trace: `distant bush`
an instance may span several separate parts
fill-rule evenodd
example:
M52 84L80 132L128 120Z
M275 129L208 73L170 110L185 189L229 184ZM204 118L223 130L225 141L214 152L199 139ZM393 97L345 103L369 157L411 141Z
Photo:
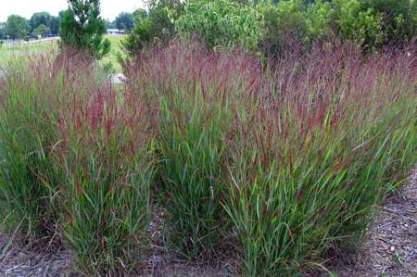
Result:
M384 43L389 44L396 44L404 42L409 42L417 36L417 2L412 0L368 0L363 3L365 8L371 9L380 16Z
M42 24L40 25L32 31L32 35L36 37L43 36L45 36L49 34L50 32L50 28L45 25Z
M321 41L332 41L335 37L345 41L350 41L369 51L378 49L387 44L405 45L411 41L417 36L417 5L415 1L405 0L395 1L369 0L365 1L357 0L308 1L298 0L268 1L216 1L210 0L196 1L192 0L182 3L175 0L155 1L149 12L136 17L135 28L124 43L125 48L131 55L135 55L146 45L159 41L165 44L178 33L181 37L190 39L198 37L211 48L218 47L242 47L255 53L261 52L268 56L276 56L285 51L295 51L308 50L313 45Z
M195 34L199 36L209 47L222 46L230 47L239 46L252 50L256 49L263 34L261 26L261 17L257 10L247 5L240 5L236 2L224 0L215 1L206 0L202 1L190 1L186 4L184 14L177 19L176 24L177 29L181 35L190 38Z
M310 45L318 41L316 40L330 39L334 37L334 31L332 28L332 18L334 14L332 7L329 2L321 0L316 0L313 5L308 5L305 13L305 17L307 32L307 38L304 40Z
M124 49L132 56L138 55L145 46L155 43L160 43L165 44L174 37L176 33L175 31L174 20L181 14L183 5L181 1L175 0L158 0L152 2L149 11L138 11L134 13L135 20L135 24L133 29L128 36L125 41L122 42Z
M307 24L305 16L305 7L302 1L282 1L277 4L270 4L259 7L264 20L264 29L265 27L264 35L262 39L261 47L267 55L274 55L281 52L285 49L292 49L295 47L303 47L305 39L307 41ZM310 27L315 28L311 23Z
M283 51L289 51L307 49L319 41L328 40L338 37L342 40L349 40L368 50L376 49L388 44L406 44L414 38L417 34L416 24L417 4L411 0L391 1L370 0L366 1L357 0L309 1L298 0L268 1L214 1L210 0L198 1L187 1L184 12L175 23L177 31L184 37L199 36L209 47L222 46L229 47L240 46L255 52L260 50L268 56L279 54Z
M334 0L333 3L335 11L335 21L338 32L343 39L349 39L366 48L371 48L382 45L383 40L383 33L381 23L381 16L370 7L366 9L364 8L363 3L358 0Z

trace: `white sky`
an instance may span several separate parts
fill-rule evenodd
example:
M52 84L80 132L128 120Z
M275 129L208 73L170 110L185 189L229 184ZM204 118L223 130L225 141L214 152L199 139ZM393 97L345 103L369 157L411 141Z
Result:
M59 11L66 9L68 5L66 0L0 0L0 22L6 21L8 16L12 14L17 14L25 17L29 19L33 13L37 12L46 11L53 15L58 15ZM132 12L138 8L142 8L145 6L143 0L101 0L101 14L103 18L112 20L121 12Z

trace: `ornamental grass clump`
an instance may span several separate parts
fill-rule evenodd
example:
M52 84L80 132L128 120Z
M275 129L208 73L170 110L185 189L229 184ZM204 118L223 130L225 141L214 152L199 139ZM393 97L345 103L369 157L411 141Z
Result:
M417 137L416 117L416 59L400 51L390 51L364 56L359 49L351 46L331 45L316 46L308 55L292 55L271 61L263 67L257 60L240 51L218 53L206 50L197 44L175 42L167 48L144 51L128 69L130 89L144 96L144 101L157 109L152 111L156 136L156 154L159 160L159 186L160 204L166 211L168 245L188 258L205 257L221 257L224 252L225 241L232 243L241 257L242 271L249 276L309 273L325 266L329 253L350 248L360 240L376 207L387 194L402 184L416 160Z
M66 246L74 253L77 268L87 275L119 275L132 274L139 270L148 245L147 233L150 214L150 187L153 180L152 133L149 114L141 100L124 89L113 87L111 83L102 80L90 58L70 51L61 54L57 60L47 56L35 62L28 61L15 70L10 67L0 88L1 93L0 144L2 165L0 179L1 204L11 227L20 226L22 231L34 234L33 238L53 239Z
M130 69L131 86L138 91L142 91L159 104L158 121L156 125L157 139L157 154L160 161L159 168L161 204L166 211L168 245L183 256L189 259L213 257L220 253L220 248L225 244L225 237L229 235L230 227L229 221L222 206L227 193L225 179L227 156L227 141L236 99L257 80L252 77L252 71L260 71L259 63L238 52L233 55L221 55L210 52L198 45L188 45L179 42L175 42L165 49L157 49L144 54L139 59Z
M65 219L63 228L66 241L76 255L78 268L87 274L96 275L118 275L133 274L141 269L141 263L148 247L148 236L147 231L150 218L150 191L153 178L152 131L145 106L136 98L123 89L117 90L109 83L105 83L84 92L74 94L63 100L63 109L59 116L58 123L61 141L57 155L59 164L63 171L65 181L63 185L65 193L64 208Z
M267 83L254 108L242 110L235 115L236 137L230 144L231 161L229 169L228 196L225 207L237 231L242 251L242 268L245 275L260 276L292 275L314 271L324 266L329 250L337 248L346 249L359 241L368 224L377 204L381 203L388 192L402 184L416 161L417 133L416 60L402 53L388 53L364 58L356 49L335 47L329 48L323 47L315 50L306 57L293 58L279 61L274 72L267 75Z
M167 239L168 248L188 259L240 258L242 274L246 276L307 275L325 267L332 254L357 246L377 207L387 195L402 185L417 160L417 64L415 49L364 54L356 47L334 44L317 45L307 54L294 54L264 63L240 50L209 50L196 43L174 41L168 47L145 50L126 66L127 84L115 86L100 75L92 59L71 51L62 53L57 58L41 57L31 62L11 66L0 80L0 212L9 228L18 226L26 238L47 238L50 245L66 246L74 255L77 268L86 275L122 276L144 274L149 254L149 230L161 227L150 223L152 214L157 214L165 228L162 237Z
M59 206L57 202L60 192L60 174L55 169L53 161L53 152L58 139L56 124L57 107L49 101L49 96L55 94L56 82L49 80L49 76L41 73L46 72L48 58L43 58L30 61L30 66L23 63L14 63L5 68L5 75L0 82L0 198L1 216L6 220L3 221L7 230L13 230L17 227L27 243L37 240L44 239L49 240L50 244L59 240L56 235Z

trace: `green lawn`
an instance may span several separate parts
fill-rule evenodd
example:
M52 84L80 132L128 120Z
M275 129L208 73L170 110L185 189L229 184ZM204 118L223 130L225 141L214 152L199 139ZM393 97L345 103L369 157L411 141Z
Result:
M116 35L107 35L106 38L110 39L111 45L111 51L107 56L103 58L102 63L105 64L111 63L113 67L113 69L117 72L121 72L122 70L120 65L117 60L117 56L120 54L124 54L121 46L121 42L125 37L126 36Z
M33 55L45 53L51 51L56 50L58 47L57 41L40 41L42 42L20 43L13 45L3 45L0 49L0 66L4 66L11 61L20 57L28 55ZM110 40L111 44L111 52L100 62L103 64L107 64L111 63L113 68L115 72L121 72L121 67L117 61L117 57L118 53L122 53L121 42L125 36L117 36L109 35L105 37Z
M8 44L4 44L0 49L0 66L4 66L8 63L14 59L17 59L23 56L41 54L51 50L57 49L57 41L43 41L41 42L21 43L17 43L13 45Z

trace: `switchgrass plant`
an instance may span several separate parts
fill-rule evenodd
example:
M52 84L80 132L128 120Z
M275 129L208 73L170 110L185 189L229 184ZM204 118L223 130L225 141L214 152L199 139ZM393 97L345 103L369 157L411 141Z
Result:
M54 169L52 155L58 135L55 126L56 107L51 106L47 98L53 89L49 84L48 76L43 76L38 73L42 70L42 65L34 60L30 67L21 62L11 65L4 71L6 75L1 83L0 91L0 200L4 208L1 213L5 219L6 229L12 229L20 225L20 232L28 242L33 239L46 238L52 240L55 234L56 228L55 224L58 217L56 201L59 194L60 176Z
M61 154L62 163L65 170L66 206L67 216L64 227L65 237L78 258L78 265L83 272L94 275L115 275L131 274L137 267L144 255L147 244L147 230L150 212L150 188L153 178L153 164L150 152L152 133L144 110L139 101L128 102L125 94L117 94L109 85L92 92L84 98L80 98L75 108L71 107L63 113L60 123L60 129L63 139Z
M40 235L50 238L58 236L75 255L77 269L88 275L127 275L137 270L147 247L147 231L149 219L150 186L153 179L152 134L146 110L139 100L121 88L114 89L109 81L105 82L97 73L94 65L88 57L69 51L63 53L56 59L46 58L34 63L25 63L15 71L8 70L4 83L0 83L2 109L0 143L2 162L1 183L2 201L8 209L4 212L11 215L11 225L22 225L23 232L48 228L48 232L36 232L37 239Z
M116 90L110 82L92 84L87 80L95 80L91 73L85 72L81 80L86 80L87 84L83 83L79 91L69 93L60 104L62 111L59 116L58 126L61 142L57 151L57 162L63 171L64 177L63 187L65 198L63 202L64 216L63 230L66 241L77 257L77 266L83 272L89 275L110 275L108 276L131 274L137 270L148 246L147 231L150 214L150 188L153 180L152 133L145 106L136 98L123 89Z
M156 126L159 163L160 193L160 203L166 211L166 235L169 247L187 259L206 258L213 257L225 243L225 238L229 232L230 225L222 205L226 196L224 178L227 156L227 138L232 121L233 97L238 97L244 84L249 86L251 70L259 70L259 64L236 52L236 60L226 55L217 55L210 53L198 45L186 45L176 42L166 49L156 49L139 57L140 62L130 68L130 78L134 90L143 91L159 105L158 120ZM232 80L242 80L235 83Z
M259 63L241 52L213 53L200 48L176 42L167 49L147 51L129 71L130 84L133 90L146 92L149 101L160 104L156 123L162 197L161 203L167 210L170 243L188 257L195 257L207 251L213 255L219 255L222 251L212 246L237 234L244 274L249 276L292 275L310 272L324 268L330 250L350 247L360 240L376 207L388 193L403 183L411 167L416 161L416 60L406 52L392 51L365 56L356 47L335 45L317 46L309 55L299 56L295 55L270 62L271 68L262 71Z
M209 112L200 90L193 93L199 94L192 100L179 91L174 91L171 99L163 98L161 105L161 118L159 142L161 161L161 178L163 182L164 199L166 203L169 225L167 234L170 244L174 246L176 250L188 258L195 258L203 253L212 254L222 238L222 232L226 226L224 219L225 215L221 205L223 198L224 186L222 174L225 147L223 142L225 137L224 125L227 125L227 117L220 107L211 107Z
M255 112L249 113L245 110L236 115L237 139L231 144L232 160L230 168L229 201L225 207L239 234L242 250L242 262L245 275L256 276L294 275L313 271L323 267L330 249L341 247L345 249L359 241L368 224L377 204L381 203L387 192L403 183L416 160L415 154L417 149L416 130L416 61L401 53L364 58L354 49L320 48L307 57L280 63L274 76L278 82L267 86L266 98L259 101Z
M31 237L61 238L75 255L77 268L86 275L122 276L143 273L144 259L147 255L152 195L164 211L165 233L169 248L189 259L226 258L230 248L240 257L243 276L304 275L325 267L330 255L355 246L360 240L377 207L388 194L402 185L416 160L417 140L417 63L414 49L364 55L354 47L335 45L318 46L305 56L294 54L265 64L239 50L220 52L209 51L198 45L175 41L166 48L156 48L145 51L126 68L128 84L115 88L99 74L91 60L70 52L63 52L56 60L46 59L9 68L0 80L0 205L8 226L18 226Z

